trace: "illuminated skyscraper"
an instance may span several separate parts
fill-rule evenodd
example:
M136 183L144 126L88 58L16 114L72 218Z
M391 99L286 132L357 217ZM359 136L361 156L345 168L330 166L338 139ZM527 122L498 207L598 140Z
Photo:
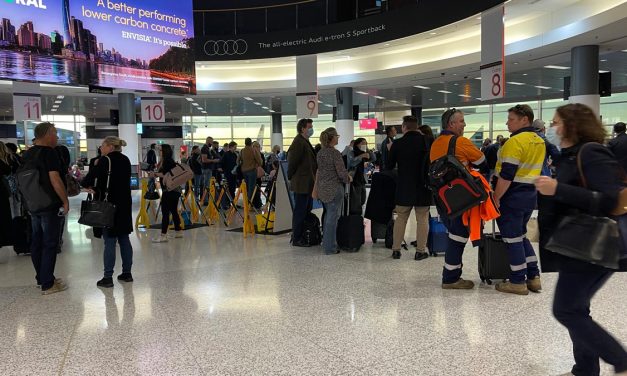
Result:
M70 7L69 0L62 0L62 15L64 31L63 40L66 45L72 45L72 39L70 31L71 22L70 21Z

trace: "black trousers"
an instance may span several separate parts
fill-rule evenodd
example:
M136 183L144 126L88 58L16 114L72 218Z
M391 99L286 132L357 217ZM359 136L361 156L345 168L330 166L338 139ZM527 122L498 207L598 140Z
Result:
M170 221L170 214L172 214L172 218L176 232L181 230L180 222L180 218L178 212L178 205L179 199L181 195L179 191L165 191L162 195L161 202L162 219L161 234L166 234L167 233Z
M556 288L553 307L553 312L557 320L568 329L573 345L573 351L575 363L571 371L575 376L598 376L600 372L599 358L614 366L616 373L627 371L627 353L619 342L590 317L590 301L611 276L613 272L609 270L597 267L591 265L590 272L560 272Z

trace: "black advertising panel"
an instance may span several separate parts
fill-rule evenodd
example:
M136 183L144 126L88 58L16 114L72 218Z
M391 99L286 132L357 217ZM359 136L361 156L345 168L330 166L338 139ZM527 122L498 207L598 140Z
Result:
M168 125L151 126L147 125L143 125L143 129L142 138L154 138L158 139L173 138L183 138L183 133L182 126Z
M421 1L416 5L350 21L303 29L255 34L235 35L228 36L214 35L196 36L196 61L242 60L313 54L347 49L374 44L405 37L441 27L467 18L504 2L503 0L461 1L457 0L441 0L439 1Z
M195 94L194 35L192 0L153 0L149 1L129 0L4 0L1 5L0 20L0 78L75 85L88 85L163 93Z
M207 9L224 11L229 10L243 10L257 8L277 7L281 6L301 4L317 1L315 0L235 0L224 0L220 1L204 0L194 0L194 9L199 10Z

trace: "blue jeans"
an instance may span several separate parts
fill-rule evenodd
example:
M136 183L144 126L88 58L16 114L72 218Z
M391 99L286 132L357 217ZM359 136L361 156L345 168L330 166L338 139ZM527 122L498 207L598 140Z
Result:
M337 248L336 241L337 223L341 214L342 204L344 196L344 188L340 186L334 198L328 202L323 202L325 213L323 224L323 239L322 243L325 253L330 254L335 253Z
M36 214L32 214L31 219L32 229L31 252L31 258L36 274L37 285L41 285L43 291L49 289L54 284L54 271L56 263L57 249L59 244L61 224L61 217L59 217L56 210L49 212Z
M202 194L203 182L203 175L201 174L195 174L194 177L194 185L193 190L194 188L194 194L197 199L200 199Z
M208 189L210 182L210 180L213 175L213 170L211 169L204 169L203 167L202 172L202 185L203 189ZM208 194L205 199L205 202L208 202L209 198ZM202 194L201 192L201 196L202 198Z
M249 171L243 172L244 180L246 182L248 201L252 203L253 192L256 186L257 174L257 173L256 169L254 169Z
M111 278L113 275L116 257L116 240L120 247L120 252L122 260L122 273L130 273L132 265L133 251L128 234L116 235L112 235L109 230L105 229L103 233L104 245L103 259L104 265L104 278Z
M301 240L304 229L303 227L305 218L307 214L311 211L312 205L312 198L310 194L294 193L294 205L292 219L292 241L296 242Z

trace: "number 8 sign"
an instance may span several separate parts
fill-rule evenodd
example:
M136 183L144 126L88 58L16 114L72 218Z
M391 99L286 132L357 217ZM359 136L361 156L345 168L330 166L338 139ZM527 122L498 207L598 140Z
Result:
M481 70L481 97L482 101L498 98L504 98L504 83L503 68L502 63L498 65L487 68Z
M142 123L155 123L153 122L161 123L165 123L165 117L164 100L161 98L141 98L141 113Z

